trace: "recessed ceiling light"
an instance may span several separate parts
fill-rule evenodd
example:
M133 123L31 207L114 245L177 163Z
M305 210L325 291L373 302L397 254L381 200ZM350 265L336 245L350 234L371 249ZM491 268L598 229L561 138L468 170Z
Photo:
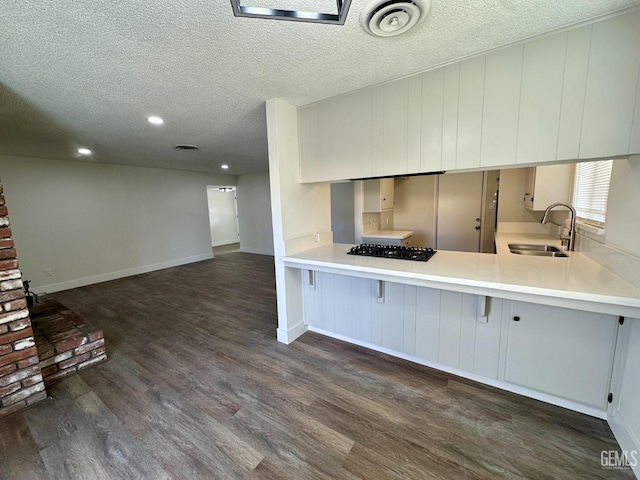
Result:
M154 125L161 125L165 122L164 121L161 117L157 116L150 116L148 117L147 118L148 122Z
M90 149L86 148L80 148L77 150L79 154L84 155L90 155L93 153Z
M220 168L224 169L228 169L229 167L228 165L224 164L220 166L222 167Z

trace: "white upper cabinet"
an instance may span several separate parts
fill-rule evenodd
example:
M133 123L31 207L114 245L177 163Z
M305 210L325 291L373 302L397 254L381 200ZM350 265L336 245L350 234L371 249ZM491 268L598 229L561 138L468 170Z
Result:
M394 205L394 178L386 178L384 179L377 179L365 180L363 183L363 212L380 212L393 209Z
M421 116L422 120L421 125L421 156L420 171L437 171L441 170L442 158L442 138L444 87L444 69L440 68L425 73L420 76L422 81L421 104Z
M441 170L454 169L457 155L457 141L458 109L459 75L460 65L458 62L444 67L443 115L442 120L442 163Z
M633 116L637 99L638 79L640 68L640 9L633 12L593 24L586 89L579 158L594 158L635 153L629 151Z
M421 170L421 148L422 114L422 106L420 101L422 94L422 79L421 75L414 75L408 79L409 83L408 88L408 118L407 139L408 143L407 150L407 160L406 173L419 173Z
M633 120L632 127L629 150L630 153L636 153L640 152L640 78L639 78L637 87L635 108Z
M640 8L590 25L547 36L434 69L430 71L298 108L299 147L302 182L328 181L443 171L500 167L505 165L536 164L566 160L605 158L640 153Z
M482 126L486 56L482 55L461 62L459 74L458 111L456 164L452 166L448 165L444 166L445 170L457 169L476 168L480 166L480 159L482 135Z
M511 164L515 163L519 114L522 66L524 46L519 45L491 53L486 55L483 118L481 154L481 166L495 166Z
M372 176L373 160L373 98L371 89L365 89L353 93L348 96L349 116L350 138L350 148L349 155L339 169L345 172L345 178L359 178Z
M573 166L572 164L561 164L557 165L542 165L535 167L528 167L523 202L525 207L531 210L540 211L544 210L550 205L554 203L570 203L571 182Z
M556 154L562 97L564 69L567 41L567 33L557 35L553 35L525 44L524 49L517 141L517 150L516 163L529 163L544 162L555 158Z
M584 100L588 69L592 27L588 26L568 31L567 39L566 58L564 73L556 158L560 160L577 159L579 154L584 106Z
M389 83L383 85L383 130L382 134L383 140L383 176L406 174L408 170L408 115L409 93L409 81L407 78Z

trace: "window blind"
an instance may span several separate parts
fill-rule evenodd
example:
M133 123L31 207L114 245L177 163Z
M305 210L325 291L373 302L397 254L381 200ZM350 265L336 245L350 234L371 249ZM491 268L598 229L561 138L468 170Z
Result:
M600 226L604 225L606 213L607 201L613 160L586 162L576 164L576 168L574 180L573 205L576 210L577 216L588 223Z

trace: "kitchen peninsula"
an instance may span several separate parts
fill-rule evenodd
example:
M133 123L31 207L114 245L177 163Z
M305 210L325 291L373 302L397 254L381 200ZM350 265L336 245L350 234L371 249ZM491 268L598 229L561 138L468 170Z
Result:
M623 449L640 451L640 382L636 371L640 356L640 230L637 209L640 196L640 9L628 13L433 69L422 74L378 85L299 108L276 98L267 102L267 115L278 310L278 340L287 343L312 330L494 386L606 419ZM615 157L605 239L580 238L585 245L565 258L524 257L498 250L497 255L438 251L428 262L413 266L409 261L346 256L350 245L333 245L330 211L330 181L462 170L487 170L599 159ZM345 135L322 136L335 130Z
M496 255L464 252L440 251L426 262L346 255L352 245L329 244L283 258L285 266L302 270L304 315L311 330L531 397L604 418L620 317L640 317L640 289L618 277L579 252L567 252L569 257L562 258L522 256L511 253L506 245L511 241L553 245L559 241L548 234L500 234Z

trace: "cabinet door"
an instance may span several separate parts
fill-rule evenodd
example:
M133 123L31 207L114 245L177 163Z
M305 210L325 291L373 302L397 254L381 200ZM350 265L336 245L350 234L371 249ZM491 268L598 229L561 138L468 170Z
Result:
M318 136L320 157L324 167L316 169L319 181L326 181L344 178L344 169L350 160L349 155L350 134L349 123L349 110L347 102L341 97L335 97L319 104L318 117Z
M591 40L592 25L582 27L568 31L566 58L564 73L557 152L556 156L557 160L577 159L579 154L580 141L584 108L584 98L586 86Z
M383 175L393 175L406 174L408 170L408 115L409 93L409 79L403 79L383 85Z
M422 103L422 109L421 116L422 120L421 137L421 160L420 169L425 172L441 170L442 152L443 99L444 77L444 68L439 68L422 74L422 93L421 97Z
M459 104L459 81L460 63L457 62L444 67L443 115L442 122L442 170L455 169L457 153L458 108Z
M630 154L636 154L640 153L640 77L639 75L636 95L634 117L632 127L629 150Z
M525 207L532 209L533 207L534 192L535 186L535 181L536 167L528 167L526 171L525 190L523 200Z
M508 331L505 381L602 409L606 407L617 327L617 318L613 316L520 302L512 302L511 315Z
M388 179L379 179L365 180L363 183L363 212L380 212L393 209L394 199L394 181L393 177Z
M482 55L461 62L460 67L457 138L457 155L455 167L459 169L480 167L483 105L486 55ZM451 169L448 165L446 169Z
M638 82L638 72L640 68L640 10L618 16L593 24L586 91L584 103L584 113L579 158L592 158L628 154L629 150L631 128Z
M348 104L350 119L350 148L349 157L345 163L345 174L340 179L350 178L349 179L369 177L372 176L373 158L373 100L372 89L364 89L345 96L345 100Z
M525 44L524 51L517 143L516 163L531 163L555 160L556 155L562 94L563 78L567 40L567 34L559 34L550 36Z
M381 184L381 199L380 201L382 210L388 210L393 209L394 205L394 178L388 178L380 180Z
M515 163L518 125L522 64L524 46L520 45L497 51L486 56L486 63L481 158L481 166L495 166Z
M528 168L525 185L524 200L524 207L532 210L541 211L546 209L550 205L554 203L570 203L571 191L571 181L573 170L573 164L563 164L559 165L548 165Z

